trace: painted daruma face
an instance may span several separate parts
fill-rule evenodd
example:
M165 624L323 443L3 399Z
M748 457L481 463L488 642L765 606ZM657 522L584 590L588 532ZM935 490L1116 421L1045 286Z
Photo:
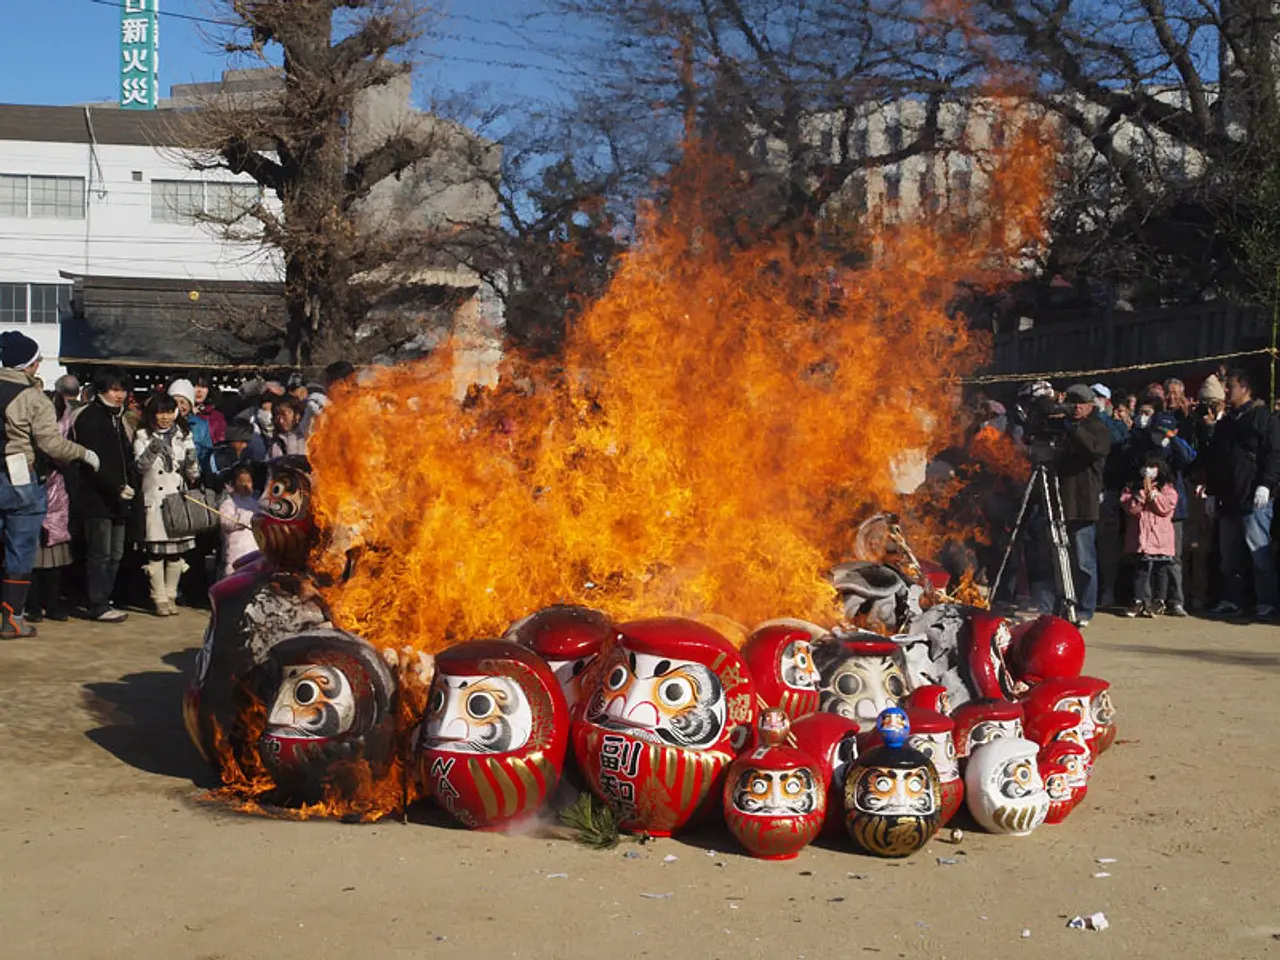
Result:
M936 813L937 805L925 767L905 770L875 767L869 767L858 770L852 793L854 807L861 812L880 815L901 815L926 816Z
M350 731L356 712L355 696L348 678L339 668L325 664L307 664L286 667L282 683L268 714L267 730L284 736L319 738L335 737Z
M901 660L894 644L881 642L845 642L833 640L818 646L814 651L821 677L820 696L820 709L857 721L863 730L871 729L880 713L888 707L898 706L909 693L909 686Z
M813 661L812 644L806 640L797 640L788 644L783 651L780 662L782 680L788 686L797 690L817 690L820 677Z
M438 746L460 753L497 754L516 750L526 745L531 735L533 722L532 708L522 688L513 678L501 676L455 676L439 675L433 685L422 730L423 744Z
M618 645L609 660L603 665L602 684L587 707L587 719L601 727L623 731L646 741L697 750L712 746L720 739L726 724L726 697L719 679L709 667L701 663L635 652Z
M732 805L740 813L751 816L807 816L817 809L819 800L818 785L811 768L773 770L748 768L739 775L731 793Z
M253 517L251 523L254 536L263 554L276 562L290 566L302 566L306 564L316 531L311 512L311 493L310 464L304 456L287 456L271 462L268 467L269 473L268 482L260 501L260 512Z
M942 733L913 733L908 740L909 745L927 757L933 764L941 781L945 783L959 779L959 767L952 735L948 732Z
M762 623L751 633L742 649L742 655L750 669L758 692L766 706L781 708L793 721L818 710L820 675L814 662L813 641L826 633L821 627L801 620L786 619Z

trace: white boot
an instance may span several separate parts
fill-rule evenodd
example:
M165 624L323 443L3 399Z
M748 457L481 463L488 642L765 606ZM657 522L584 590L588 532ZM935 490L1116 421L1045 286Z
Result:
M143 565L149 581L151 599L155 608L155 616L162 617L171 615L171 610L166 591L165 572L165 560L154 560Z
M177 597L180 579L183 573L189 568L187 563L180 558L166 560L164 564L164 570L165 590L169 608L168 615L177 615Z

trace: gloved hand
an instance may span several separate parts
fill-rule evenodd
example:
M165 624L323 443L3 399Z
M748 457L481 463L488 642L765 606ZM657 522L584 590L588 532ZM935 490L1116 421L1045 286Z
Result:
M163 451L166 446L166 440L159 436L153 436L150 441L148 447L149 452L157 454Z
M1211 518L1216 515L1216 497L1212 496L1207 496L1205 502L1205 510L1206 516Z
M1253 502L1253 510L1258 511L1263 509L1270 503L1271 495L1270 489L1264 486L1260 486L1255 490Z
M133 500L136 495L136 491L130 485L125 485L119 490L119 499L126 502Z
M99 456L93 451L86 449L84 455L83 460L89 467L92 471L97 472L100 468L101 464Z

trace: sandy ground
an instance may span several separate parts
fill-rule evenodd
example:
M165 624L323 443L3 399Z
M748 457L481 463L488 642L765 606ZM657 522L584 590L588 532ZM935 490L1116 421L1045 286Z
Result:
M127 625L45 624L38 640L0 643L0 958L62 958L453 957L981 957L1280 957L1280 772L1270 761L1280 720L1280 628L1099 617L1090 629L1087 672L1112 680L1121 740L1099 763L1086 804L1065 823L1017 840L969 833L958 847L937 841L906 863L881 861L844 850L812 848L790 863L762 863L739 855L724 830L597 853L562 840L475 834L451 828L428 811L409 824L352 825L280 822L229 814L196 801L209 778L181 728L180 693L205 621L188 610L168 621L135 614ZM1069 916L1103 910L1113 926L1103 933L1068 930Z

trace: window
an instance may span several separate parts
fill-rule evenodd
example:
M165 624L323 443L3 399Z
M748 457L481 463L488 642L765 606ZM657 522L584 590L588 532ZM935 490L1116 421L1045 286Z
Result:
M29 181L30 203L30 216L34 218L73 219L85 219L85 182L83 178L73 177L30 176Z
M232 220L241 218L260 201L260 191L257 183L223 182L210 182L206 185L206 209L213 216L226 220Z
M152 220L178 223L191 221L206 213L220 219L233 220L242 217L259 202L261 194L257 183L153 180L152 185Z
M15 217L27 217L27 177L23 175L6 175L0 175L0 216Z
M181 222L192 219L203 212L203 183L199 181L178 181L152 180L152 219L169 222Z
M67 284L30 284L30 322L34 323L55 324L59 322L61 310L65 310L69 306L70 300L71 286Z
M2 283L0 287L0 326L26 323L27 295L27 288L25 284Z

